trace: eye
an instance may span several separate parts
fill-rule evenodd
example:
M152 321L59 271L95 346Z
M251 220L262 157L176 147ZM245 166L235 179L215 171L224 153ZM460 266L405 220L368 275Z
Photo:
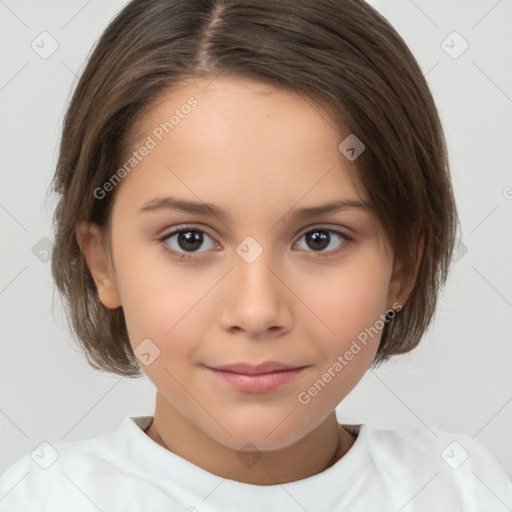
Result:
M319 253L319 257L327 257L336 255L346 247L350 240L345 234L337 230L325 228L315 228L303 234L300 240L305 239L305 245L313 249L313 251L305 251L310 252ZM304 243L302 247L298 247L304 250ZM331 250L323 250L327 248Z
M206 233L201 229L190 227L182 227L171 232L161 239L164 244L164 248L172 254L183 259L191 258L193 254L205 252L217 247L217 243ZM198 251L204 244L206 236L211 242L207 246L204 251Z
M173 256L183 260L194 258L195 254L211 251L211 250L220 247L206 232L198 228L189 226L185 226L175 230L161 238L165 250ZM302 235L297 245L303 251L317 253L317 257L329 257L334 256L341 252L349 243L351 239L343 233L337 230L326 228L315 228L308 231ZM300 247L302 239L305 239L306 248L302 242L302 247ZM209 240L205 247L205 240ZM203 247L202 251L198 250Z

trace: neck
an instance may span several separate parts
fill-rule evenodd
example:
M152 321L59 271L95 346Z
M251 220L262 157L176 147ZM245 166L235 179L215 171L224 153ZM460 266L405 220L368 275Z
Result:
M272 485L295 481L315 475L327 469L343 457L355 441L355 437L338 424L334 411L315 429L299 441L285 448L273 451L255 452L234 450L217 442L192 425L175 410L158 392L154 420L147 432L149 437L166 449L213 474L241 482L256 485Z

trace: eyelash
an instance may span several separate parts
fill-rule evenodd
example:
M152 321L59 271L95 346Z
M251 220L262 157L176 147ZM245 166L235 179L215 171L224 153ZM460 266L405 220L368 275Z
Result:
M339 247L333 250L327 252L307 251L317 255L316 257L321 259L334 257L341 253L352 241L352 238L340 231L332 228L316 227L302 233L299 240L303 238L304 236L317 231L324 231L339 236L343 239ZM194 259L196 253L181 253L171 248L167 242L168 239L177 234L188 232L190 231L204 234L213 239L210 235L203 230L192 226L184 226L167 234L160 239L166 252L170 254L173 257L178 257L180 261Z

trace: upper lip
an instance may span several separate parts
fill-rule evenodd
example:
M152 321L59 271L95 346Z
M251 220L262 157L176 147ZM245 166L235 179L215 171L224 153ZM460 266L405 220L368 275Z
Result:
M228 365L208 367L215 370L226 371L240 374L253 375L263 374L302 368L303 366L288 365L283 363L270 361L255 365L243 362Z

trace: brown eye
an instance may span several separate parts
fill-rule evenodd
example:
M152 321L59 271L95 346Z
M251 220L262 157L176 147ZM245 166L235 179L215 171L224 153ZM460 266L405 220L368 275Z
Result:
M202 230L195 228L183 227L185 228L178 229L165 236L161 240L169 251L174 254L185 257L185 258L193 254L206 252L216 247L217 245L209 235ZM205 250L198 251L201 247Z
M330 241L330 234L326 231L315 230L306 234L306 242L308 246L315 250L323 250L329 245Z
M195 231L181 231L176 235L178 235L176 240L180 248L186 251L195 251L200 248L203 242L203 236L201 232Z
M349 238L339 231L331 229L317 228L303 234L300 240L304 240L300 249L305 250L308 252L319 253L320 256L325 256L337 254L340 251L347 245Z

